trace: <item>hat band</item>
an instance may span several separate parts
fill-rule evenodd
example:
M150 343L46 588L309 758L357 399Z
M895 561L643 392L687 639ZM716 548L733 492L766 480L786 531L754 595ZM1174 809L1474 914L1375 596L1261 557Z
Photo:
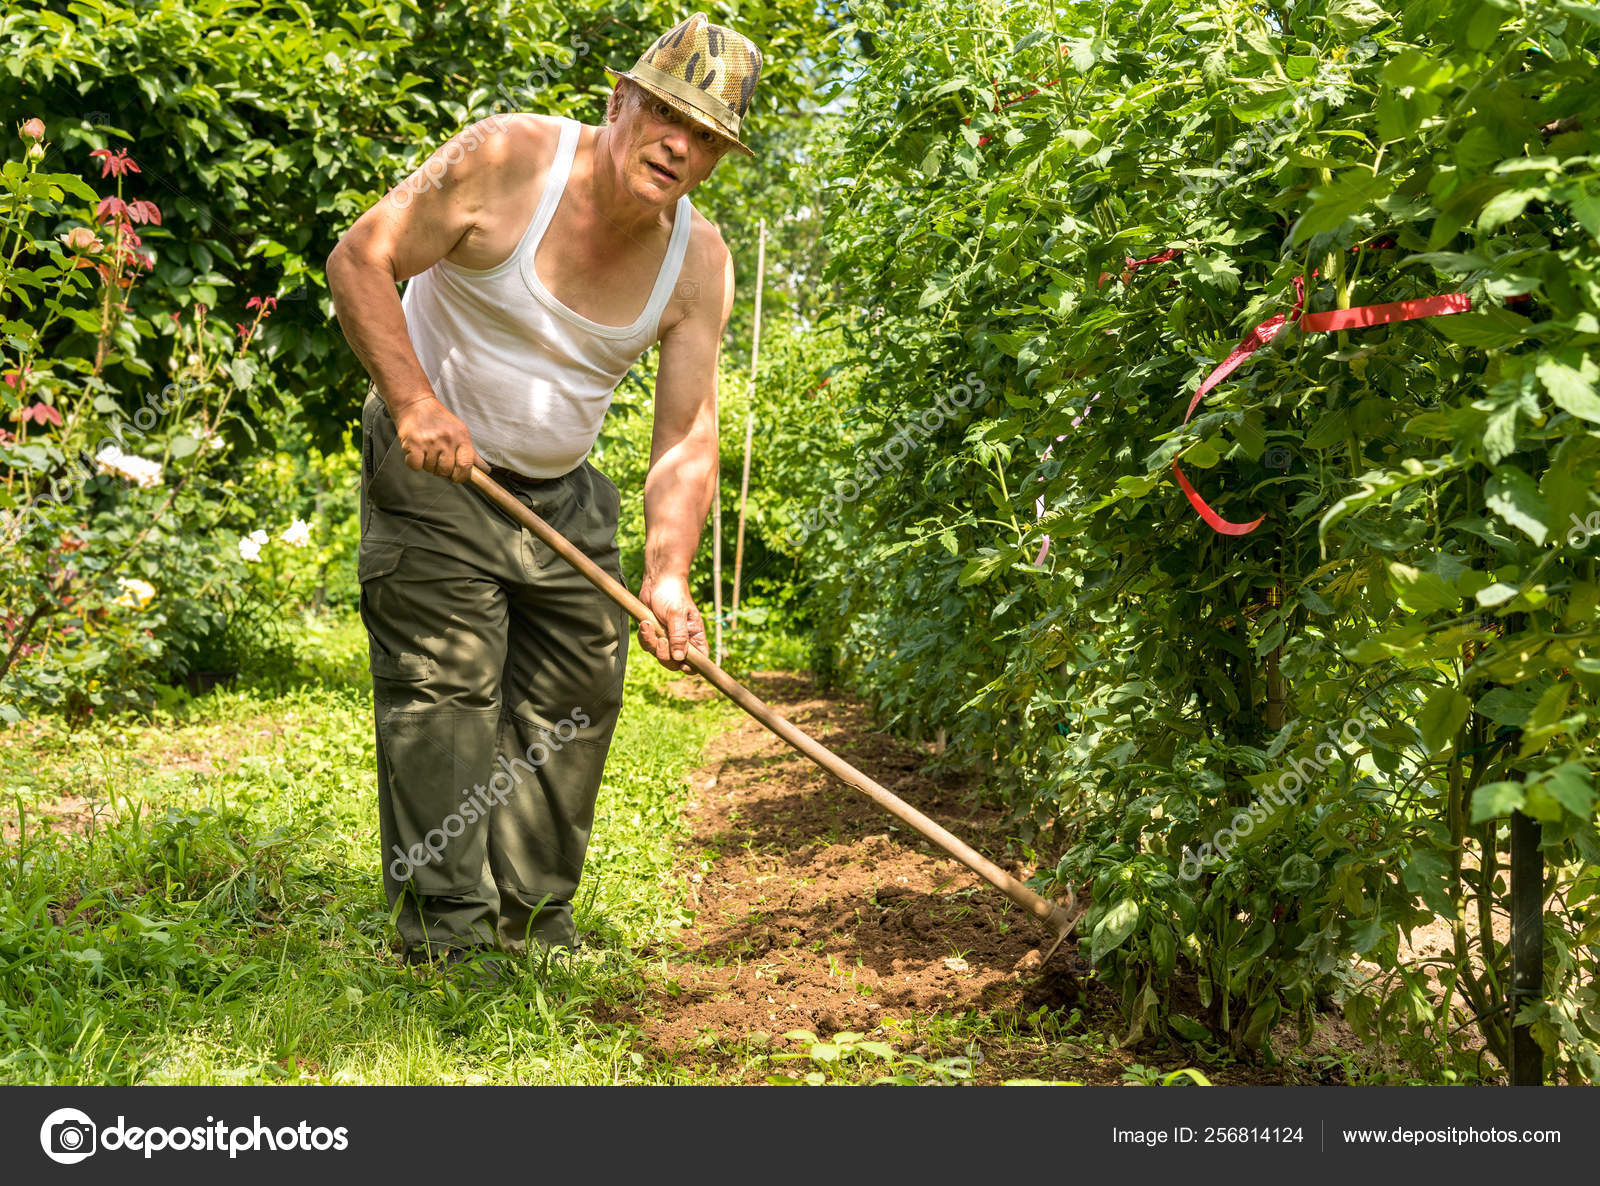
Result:
M714 119L729 130L733 138L737 139L741 122L739 116L724 102L705 91L642 60L634 66L632 73L641 80L656 86Z

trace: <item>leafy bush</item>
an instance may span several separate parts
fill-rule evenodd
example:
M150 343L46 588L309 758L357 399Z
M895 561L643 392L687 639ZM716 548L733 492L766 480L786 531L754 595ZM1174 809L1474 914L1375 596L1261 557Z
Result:
M0 429L0 538L9 558L0 580L4 651L0 655L0 714L13 721L31 709L53 709L79 720L97 709L147 702L156 680L240 663L240 654L255 649L286 594L254 581L237 542L255 512L241 452L248 451L259 359L250 347L273 301L256 299L234 334L217 326L204 305L151 322L134 311L131 298L150 263L143 241L160 236L161 212L154 202L128 194L142 172L135 157L100 150L103 177L116 177L117 193L101 198L74 174L41 172L47 128L36 118L23 127L24 159L7 161L0 173L0 290L6 370L0 410L16 430ZM173 381L155 393L145 379L153 371L147 356L162 346ZM51 332L61 323L77 330L64 338Z
M1600 95L1593 13L1581 5L1320 0L1301 5L1009 4L974 24L964 10L860 8L872 44L847 125L817 152L838 162L829 278L847 288L865 424L855 457L883 452L903 426L964 386L984 388L937 422L892 482L873 483L847 532L808 539L807 562L839 588L843 652L854 681L902 721L948 728L953 756L983 768L1028 843L1066 845L1053 877L1093 889L1084 929L1098 970L1123 989L1131 1038L1168 1026L1167 988L1180 967L1197 978L1208 1025L1239 1050L1262 1048L1277 1021L1341 996L1350 1017L1415 1056L1460 1043L1474 1022L1503 1063L1513 1017L1530 1022L1552 1068L1575 1080L1600 1074L1594 752L1600 659L1593 653L1600 439L1594 344L1600 329L1600 180L1592 120ZM1493 917L1506 909L1506 818L1516 809L1538 820L1548 867L1544 1001L1513 1006ZM1297 281L1312 313L1462 292L1473 311L1333 334L1281 331L1185 420L1192 392L1255 326L1295 308ZM1400 957L1402 934L1437 915L1453 921L1452 949L1430 969ZM1223 520L1260 529L1225 536L1201 522L1174 481L1175 460ZM1381 970L1356 982L1355 955Z
M229 0L89 0L64 13L51 0L17 0L0 20L9 51L0 79L0 110L36 110L50 119L69 161L84 148L137 140L144 168L175 196L167 215L181 219L187 234L157 254L143 296L154 310L229 303L229 292L264 293L282 301L264 343L276 357L277 388L301 401L321 449L336 452L344 425L357 416L367 381L346 347L326 293L321 263L354 220L461 128L492 113L527 110L599 120L612 84L600 64L627 69L654 37L684 18L679 8L650 0L604 5L476 0L439 7L406 0L240 7ZM784 116L809 109L817 47L828 22L813 4L787 0L731 20L763 47L766 62L751 121L755 146L784 144ZM694 202L716 222L733 213L741 237L753 187L749 173L729 166L700 188Z

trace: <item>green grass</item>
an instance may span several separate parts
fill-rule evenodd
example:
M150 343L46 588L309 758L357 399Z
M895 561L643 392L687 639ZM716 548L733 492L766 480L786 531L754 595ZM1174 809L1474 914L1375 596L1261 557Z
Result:
M353 619L303 633L300 679L220 690L193 701L178 693L148 721L108 723L72 734L41 723L0 733L0 773L9 801L0 814L23 829L4 847L0 886L0 1082L37 1084L348 1083L678 1083L695 1077L677 1066L640 1057L632 1027L596 1020L597 1007L641 1001L646 963L632 952L667 939L688 920L682 900L665 888L682 832L680 805L705 741L737 711L717 700L678 702L660 690L674 676L635 650L576 914L579 927L597 934L570 962L531 966L512 986L473 990L431 973L399 969L387 951L392 934L379 873L371 708L363 631ZM88 829L47 829L39 815L67 802L96 816Z
M949 1083L996 1076L982 1053L1003 1054L1006 1066L1061 1067L1111 1058L1094 1027L1042 1008L1030 1014L932 1011L889 1022L871 1035L787 1045L764 1033L747 1042L708 1036L699 1050L725 1061L663 1059L630 1023L606 1019L656 1011L668 970L639 951L673 951L675 933L692 920L670 874L685 865L708 870L714 851L685 848L686 773L699 764L706 740L735 723L738 711L721 699L675 699L664 685L681 679L635 649L575 915L586 945L566 962L532 962L511 986L478 988L396 965L379 867L371 700L363 630L355 619L303 623L295 673L194 698L174 691L150 719L104 722L74 733L44 721L0 731L0 819L9 825L0 865L0 1084L567 1084L728 1082ZM77 817L73 828L49 823L66 807ZM837 966L844 991L856 991L851 968Z

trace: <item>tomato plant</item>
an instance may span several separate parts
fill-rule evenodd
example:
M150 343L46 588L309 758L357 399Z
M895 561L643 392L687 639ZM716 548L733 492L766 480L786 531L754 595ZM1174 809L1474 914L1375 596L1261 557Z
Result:
M1597 24L1590 6L1510 0L1317 0L1303 4L1114 2L1087 6L856 8L869 42L847 118L821 151L835 163L829 278L851 296L845 324L866 432L848 445L856 457L879 450L972 373L984 390L920 441L903 468L862 496L848 537L813 535L800 555L839 588L840 630L854 681L900 719L948 729L951 758L982 767L1028 843L1061 852L1053 877L1092 889L1083 929L1099 972L1121 987L1132 1034L1167 1026L1166 988L1180 966L1196 977L1210 1028L1240 1050L1263 1048L1275 1024L1338 998L1351 1019L1420 1058L1461 1045L1474 1025L1504 1064L1514 1021L1532 1025L1550 1068L1583 1081L1600 1074L1595 796L1597 568L1587 519L1600 507L1600 300ZM1547 868L1543 1000L1518 1000L1509 990L1505 941L1507 822L1515 811L1537 820ZM1297 284L1310 314L1456 294L1469 311L1314 334L1289 319L1185 420L1192 393L1258 324L1296 311ZM1406 934L1436 917L1450 921L1449 950L1431 966L1400 954ZM1173 478L1174 460L1223 521L1260 527L1224 535L1200 519Z

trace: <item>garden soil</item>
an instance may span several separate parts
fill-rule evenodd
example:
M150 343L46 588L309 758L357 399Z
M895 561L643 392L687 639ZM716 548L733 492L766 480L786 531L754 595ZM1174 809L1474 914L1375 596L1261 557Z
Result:
M799 1029L827 1038L842 1030L862 1033L927 1058L967 1056L979 1082L1023 1078L1119 1083L1132 1063L1168 1070L1194 1063L1180 1051L1121 1050L1091 1039L1116 1024L1115 1000L1093 980L1072 938L1040 969L1042 930L987 883L782 743L753 719L745 718L707 747L707 763L694 774L688 817L691 834L678 875L696 919L671 949L656 951L649 998L634 1016L654 1057L717 1063L756 1082L772 1071L803 1075L809 1063L777 1065L748 1057L750 1049L795 1050L781 1035ZM1023 879L1036 872L1006 857L1001 811L974 803L972 779L926 776L930 753L874 729L864 705L818 695L804 678L770 673L749 680L752 690L802 729ZM1289 1069L1233 1066L1207 1074L1216 1082L1315 1082ZM674 695L702 699L715 693L687 679L672 686ZM1083 1017L1072 1033L1062 1027L1076 1007Z

